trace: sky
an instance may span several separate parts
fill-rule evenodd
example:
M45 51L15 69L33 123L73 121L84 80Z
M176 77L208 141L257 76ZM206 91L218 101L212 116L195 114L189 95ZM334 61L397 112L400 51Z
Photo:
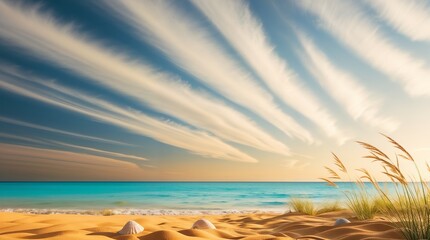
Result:
M423 164L430 156L430 112L430 2L417 0L343 0L315 1L307 0L229 1L209 0L151 1L147 0L99 1L6 1L0 3L0 181L110 180L133 181L314 181L327 175L324 166L332 164L331 152L335 152L351 169L363 166L373 168L370 162L360 158L365 153L355 141L366 141L396 154L381 133L391 136L403 145Z

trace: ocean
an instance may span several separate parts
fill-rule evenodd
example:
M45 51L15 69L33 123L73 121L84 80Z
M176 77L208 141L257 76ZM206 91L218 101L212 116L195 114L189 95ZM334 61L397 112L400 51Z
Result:
M16 211L42 213L65 213L69 212L76 213L95 211L105 209L111 209L117 214L170 214L228 213L251 212L257 211L266 212L277 212L281 213L289 210L287 202L290 197L307 198L318 204L333 201L345 201L343 192L352 188L352 183L339 183L339 188L333 188L321 182L0 182L0 211Z

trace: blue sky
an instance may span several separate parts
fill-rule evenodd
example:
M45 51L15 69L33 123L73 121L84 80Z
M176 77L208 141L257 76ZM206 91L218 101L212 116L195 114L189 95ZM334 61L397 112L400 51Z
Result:
M337 151L355 166L353 159L362 154L353 141L364 140L384 144L379 132L390 135L409 146L418 157L427 158L430 148L425 139L429 134L430 57L429 52L430 30L426 27L430 21L430 5L424 1L317 1L197 1L128 1L4 1L0 3L0 146L1 180L313 180L324 174L322 166L330 163L330 151Z

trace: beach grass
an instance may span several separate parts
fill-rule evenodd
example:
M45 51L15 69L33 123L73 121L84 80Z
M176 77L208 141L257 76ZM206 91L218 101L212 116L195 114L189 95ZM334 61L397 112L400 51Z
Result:
M296 212L302 213L310 215L316 215L317 213L317 209L313 202L311 200L302 198L291 198L288 203L289 206Z
M378 212L378 207L377 203L376 198L369 195L364 189L365 188L360 188L362 189L345 192L345 194L347 198L347 204L348 208L352 211L357 218L357 219L362 220L373 219Z
M337 211L342 210L346 209L345 208L341 206L340 202L336 201L330 202L325 203L320 206L317 206L312 200L304 198L291 198L288 203L288 204L292 209L295 213L296 212L302 213L314 216L320 214L324 213Z
M388 136L382 134L394 148L397 152L391 158L384 152L378 148L368 143L359 141L357 143L365 149L369 153L364 158L373 162L380 166L383 174L389 178L395 189L390 191L386 188L383 188L378 180L366 168L356 169L362 175L355 180L356 190L344 192L348 200L348 206L358 219L368 219L373 218L376 214L380 214L387 218L397 227L401 230L404 237L409 240L416 239L430 239L430 190L427 182L423 177L423 173L418 166L417 162L407 150L395 140ZM338 170L337 172L331 168L326 167L330 175L328 178L321 178L331 186L337 187L335 180L343 180L347 179L351 180L350 173L338 156L334 154L334 163ZM412 164L415 169L415 175L408 177L410 173L405 173L400 164ZM363 180L371 183L373 188L376 192L376 196L369 194L364 187ZM427 163L427 169L430 173L430 167Z
M320 214L330 212L334 212L342 210L346 210L345 209L339 201L335 201L331 202L323 203L318 209L317 214Z
M317 213L318 214L343 210L345 209L341 204L339 201L331 201L333 202L328 202L323 204L318 208Z

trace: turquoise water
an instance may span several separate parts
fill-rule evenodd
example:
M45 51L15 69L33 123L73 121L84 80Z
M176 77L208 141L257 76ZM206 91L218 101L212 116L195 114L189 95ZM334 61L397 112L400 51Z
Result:
M318 182L0 182L0 209L4 210L25 209L37 209L78 210L115 209L128 213L135 211L142 213L164 210L175 211L184 211L188 210L195 211L209 210L249 211L256 210L281 212L288 210L286 203L290 197L302 197L310 199L317 203L322 203L327 201L344 199L342 191L351 188L351 183L339 183L339 190L328 186L324 183Z

